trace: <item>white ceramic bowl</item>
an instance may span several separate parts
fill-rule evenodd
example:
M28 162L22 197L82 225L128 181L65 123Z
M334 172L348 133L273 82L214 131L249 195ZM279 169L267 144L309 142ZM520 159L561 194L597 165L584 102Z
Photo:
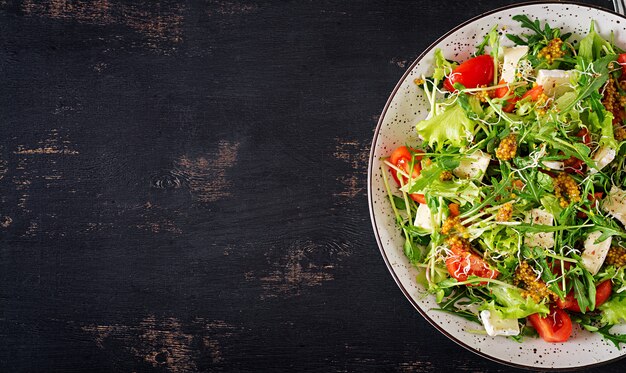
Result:
M463 23L443 36L423 52L409 68L395 88L383 111L374 136L369 164L368 181L369 206L375 235L383 257L393 277L405 295L426 320L447 336L462 346L482 356L498 362L523 368L542 369L573 369L607 362L625 356L626 348L618 350L599 335L580 330L576 325L572 336L567 343L549 344L540 339L527 338L521 344L505 337L491 337L469 333L465 329L476 330L479 326L456 316L432 310L437 306L432 295L428 294L415 280L417 272L409 263L402 250L403 239L394 224L393 213L387 198L381 175L381 157L388 156L393 149L400 145L415 143L417 139L414 124L427 115L427 100L413 82L415 78L432 73L433 53L436 48L441 48L446 58L463 61L474 51L474 47L495 24L506 27L508 33L527 33L511 17L518 14L525 14L531 18L546 21L553 27L560 27L566 32L577 34L573 39L577 40L588 31L591 20L596 20L596 29L602 36L608 36L614 30L617 45L626 47L626 17L598 8L569 3L522 3L521 4L498 9ZM501 42L513 44L505 39Z

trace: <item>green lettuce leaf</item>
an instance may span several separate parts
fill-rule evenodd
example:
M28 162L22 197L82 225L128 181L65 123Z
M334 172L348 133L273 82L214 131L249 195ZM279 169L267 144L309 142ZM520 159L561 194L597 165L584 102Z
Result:
M588 119L591 124L592 132L597 133L601 133L601 138L599 142L600 145L607 146L612 149L617 150L618 144L614 137L612 121L613 121L613 114L609 112L605 112L603 120L601 122L597 111L588 113Z
M438 178L442 171L439 167L430 166L432 167L423 170L421 175L412 183L402 188L409 193L418 193L427 195L429 197L441 197L446 198L462 206L466 205L467 203L474 204L480 199L480 188L470 180L466 179L458 179L451 181L443 181Z
M548 305L543 304L537 304L531 297L524 298L521 294L520 290L516 288L508 287L493 284L490 286L491 294L496 301L488 302L480 308L498 312L503 318L514 318L518 319L526 317L532 314L538 313L545 317L549 311Z
M597 308L602 311L602 322L612 325L624 322L626 322L626 296L616 296L611 299Z
M614 53L613 49L610 43L602 38L595 30L595 23L596 22L592 21L590 27L588 35L580 41L578 55L584 59L588 63L600 58L604 47L606 47L606 49L610 54Z
M443 55L441 49L436 49L434 53L435 61L435 68L434 72L432 76L434 80L438 82L443 80L445 76L446 69L448 73L452 71L454 67Z
M467 144L467 133L473 133L476 123L469 119L462 108L457 103L448 107L442 112L430 118L417 123L416 129L420 136L432 147L437 144L436 150L441 151L444 145L448 144L457 147L462 147Z

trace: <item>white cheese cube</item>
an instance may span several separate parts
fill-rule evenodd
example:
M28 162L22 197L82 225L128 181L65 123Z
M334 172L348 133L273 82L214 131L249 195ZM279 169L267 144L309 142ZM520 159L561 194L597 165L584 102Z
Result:
M550 169L557 170L563 170L564 168L564 162L560 161L542 161L543 165Z
M479 150L464 158L460 162L459 166L453 170L453 174L460 178L467 179L474 179L481 181L489 165L491 158L489 154L486 154Z
M596 244L595 242L602 234L599 230L594 232L590 233L584 243L584 250L581 257L582 259L582 265L593 275L597 274L602 265L611 246L612 238L610 237L601 242Z
M555 245L554 236L554 232L539 232L535 233L526 233L524 240L524 244L530 247L536 247L551 248ZM538 208L530 210L530 214L526 217L525 221L534 225L553 225L553 216L545 210Z
M614 218L618 219L622 224L626 225L626 192L620 189L615 186L613 186L606 198L603 199L602 205L602 209Z
M573 89L570 82L570 79L574 73L572 71L556 70L539 70L537 74L536 83L542 86L545 94L552 97L559 97L564 93Z
M426 204L419 204L416 214L414 225L418 227L422 228L431 233L433 232L433 229L431 217L431 211Z
M615 159L616 154L615 150L607 146L600 146L594 155L593 159L596 163L596 169L591 169L589 172L594 173L600 170L606 166Z
M514 82L518 63L521 58L526 55L529 49L528 46L517 46L519 47L505 48L503 49L503 53L504 57L501 76L501 79L508 83Z
M517 319L507 319L503 318L496 312L492 312L488 310L484 310L480 312L480 317L484 327L486 331L489 336L496 336L500 335L507 336L514 336L519 334L520 332L519 324Z

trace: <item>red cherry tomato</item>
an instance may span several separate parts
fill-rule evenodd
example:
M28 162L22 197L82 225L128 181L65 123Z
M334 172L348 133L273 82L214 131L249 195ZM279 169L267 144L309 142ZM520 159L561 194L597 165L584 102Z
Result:
M394 150L390 156L388 161L399 169L403 171L407 174L409 174L409 168L413 161L413 171L410 173L412 178L415 178L419 176L421 172L421 165L420 161L422 157L416 154L412 162L413 156L410 149L405 146L400 146ZM402 175L402 183L398 177L396 170L391 169L391 173L398 186L400 186L408 183L408 178ZM409 195L413 200L419 203L426 204L425 195L415 193ZM417 150L412 149L414 154Z
M547 317L543 318L538 314L533 314L527 317L531 324L537 331L544 341L552 343L564 342L568 340L572 332L572 322L568 314L564 311L556 307L552 307Z
M475 88L481 85L487 85L492 83L494 75L494 63L492 57L489 55L482 55L470 59L464 62L454 69L448 78L444 82L444 88L451 92L455 91L453 85L458 82L467 88Z
M612 284L610 280L606 280L596 285L596 297L595 295L596 308L603 304L610 296L612 292ZM578 302L575 297L573 290L563 299L558 299L556 303L560 309L565 309L576 312L581 312Z
M446 261L446 266L450 275L458 281L465 281L472 275L484 278L496 279L499 274L498 270L491 269L485 261L477 255L471 252L460 249L454 246L450 247L451 252ZM485 285L484 281L481 285Z

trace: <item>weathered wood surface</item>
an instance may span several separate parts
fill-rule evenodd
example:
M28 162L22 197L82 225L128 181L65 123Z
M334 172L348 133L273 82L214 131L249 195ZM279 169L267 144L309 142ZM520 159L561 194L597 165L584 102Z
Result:
M366 166L372 133L387 97L409 63L430 43L459 22L511 1L358 1L212 1L27 0L0 2L0 349L0 371L378 371L423 372L437 371L508 372L512 369L482 359L454 344L425 322L397 289L381 258L372 233L366 200ZM624 370L619 362L602 368L606 373ZM594 1L609 8L611 1Z

